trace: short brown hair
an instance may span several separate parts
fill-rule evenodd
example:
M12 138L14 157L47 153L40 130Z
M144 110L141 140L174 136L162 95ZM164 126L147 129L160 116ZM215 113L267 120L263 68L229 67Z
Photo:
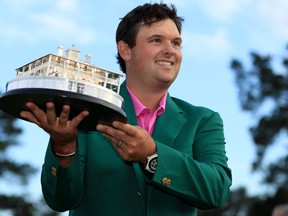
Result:
M126 16L122 18L118 26L116 33L116 43L118 44L119 41L122 40L127 43L130 48L134 47L136 43L136 37L138 32L141 25L142 24L146 25L150 25L155 22L167 19L170 19L174 21L179 32L181 35L182 27L182 23L184 20L184 18L178 16L176 8L172 3L169 8L168 4L160 3L161 4L156 3L152 4L147 3L137 7L130 11ZM126 69L125 62L122 58L118 51L116 58L121 70L126 74Z

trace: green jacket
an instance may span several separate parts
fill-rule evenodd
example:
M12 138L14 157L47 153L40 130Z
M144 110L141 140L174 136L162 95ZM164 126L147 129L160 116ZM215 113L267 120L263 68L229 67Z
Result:
M67 168L62 168L54 155L49 144L47 150L41 176L42 191L47 204L53 209L59 211L71 210L69 215L76 216L112 216L116 215L131 216L190 216L197 215L196 208L207 209L216 208L225 203L229 196L231 183L231 172L227 164L222 120L219 114L206 108L193 106L181 100L171 97L168 93L165 112L158 118L152 136L157 144L158 162L156 172L151 176L136 163L126 162L120 157L109 142L98 131L79 131L78 148L71 165ZM125 102L125 110L130 124L137 125L135 114L132 102L126 88L122 85L121 94Z

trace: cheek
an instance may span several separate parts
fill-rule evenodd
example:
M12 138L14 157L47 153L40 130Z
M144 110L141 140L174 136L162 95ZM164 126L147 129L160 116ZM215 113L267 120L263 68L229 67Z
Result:
M142 55L143 57L147 59L151 58L155 55L153 54L156 53L155 50L147 48L148 47L144 48L144 46L142 50L141 49Z
M138 51L134 53L134 56L137 61L142 61L143 63L143 59L145 59L149 58L149 50L144 46L145 47L140 47L136 50Z
M180 52L177 54L177 59L180 64L182 61L182 51L178 51Z

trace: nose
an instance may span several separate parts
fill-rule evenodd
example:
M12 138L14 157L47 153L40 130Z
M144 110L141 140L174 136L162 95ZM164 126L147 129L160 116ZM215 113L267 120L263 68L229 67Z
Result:
M171 56L175 54L176 52L175 46L174 48L173 45L171 42L172 41L165 41L167 42L163 43L163 48L162 53L166 56Z

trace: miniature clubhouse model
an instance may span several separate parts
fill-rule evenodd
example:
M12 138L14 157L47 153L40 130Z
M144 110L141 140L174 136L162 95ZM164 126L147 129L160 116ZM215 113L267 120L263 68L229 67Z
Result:
M58 54L49 54L39 58L16 69L16 78L7 82L6 86L6 90L0 97L0 109L14 117L21 118L19 114L23 110L27 110L26 102L31 101L38 105L41 109L46 110L46 103L50 101L55 103L56 111L58 117L65 103L71 106L70 120L83 110L89 110L89 116L85 118L79 126L80 129L87 130L95 130L97 123L107 124L109 125L115 120L126 122L127 120L124 110L124 103L123 99L119 94L122 75L109 71L100 68L90 64L91 55L86 54L86 61L79 60L80 51L74 45L66 51L63 56L63 47L58 47Z

